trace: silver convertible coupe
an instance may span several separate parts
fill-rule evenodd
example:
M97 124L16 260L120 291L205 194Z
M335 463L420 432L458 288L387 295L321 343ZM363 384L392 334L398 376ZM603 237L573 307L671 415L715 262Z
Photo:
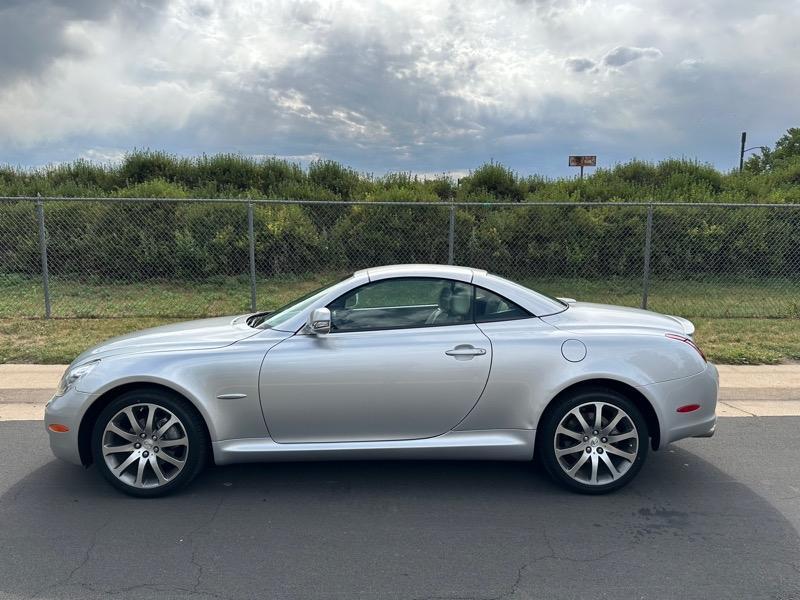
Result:
M482 270L436 265L401 265L366 269L273 312L201 320L151 329L113 339L83 353L68 368L46 410L46 425L54 454L68 461L87 466L93 463L112 485L134 496L158 496L187 485L210 460L219 465L247 461L342 459L475 459L531 461L535 454L554 480L577 492L604 493L626 485L640 469L648 452L682 438L714 435L718 375L693 340L694 325L684 319L635 309L554 299Z

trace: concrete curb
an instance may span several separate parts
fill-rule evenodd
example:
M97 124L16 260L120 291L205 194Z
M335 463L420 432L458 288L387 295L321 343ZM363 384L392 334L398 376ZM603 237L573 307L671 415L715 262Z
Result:
M10 364L0 364L0 391L19 389L39 389L54 390L58 384L60 378L68 365Z

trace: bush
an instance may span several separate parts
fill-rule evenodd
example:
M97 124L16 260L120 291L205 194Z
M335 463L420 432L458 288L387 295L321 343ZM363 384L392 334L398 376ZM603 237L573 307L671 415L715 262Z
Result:
M271 275L321 271L332 269L337 257L334 253L325 252L314 224L302 207L295 205L257 205L254 210L256 250L256 263L258 271L265 275Z
M340 252L346 268L355 269L381 264L404 263L441 263L447 261L447 233L449 214L448 208L437 206L438 197L431 191L423 191L399 187L389 187L367 195L367 201L382 201L415 202L425 206L378 206L356 205L351 207L346 215L336 225L332 234L332 244Z
M357 172L334 161L326 160L317 160L310 163L308 171L308 178L314 184L334 194L336 198L348 200L356 199L358 191L362 184L362 179Z
M192 169L191 161L161 151L134 151L125 156L119 168L119 178L123 185L128 186L142 183L151 180L158 179L178 183L188 183L188 175Z
M524 187L515 173L502 165L490 161L460 180L459 191L464 199L492 199L506 201L521 202L524 197Z
M743 172L722 173L707 165L676 158L653 164L637 160L593 172L584 179L521 177L500 163L488 162L457 182L446 176L426 180L408 172L371 177L329 160L312 161L307 170L285 160L230 154L184 158L157 151L132 151L118 165L100 165L82 160L35 170L0 167L0 195L62 196L66 197L288 199L328 201L327 205L254 205L257 267L265 275L310 271L354 269L388 262L447 262L449 208L438 203L455 200L475 203L456 210L455 261L518 276L579 274L584 277L638 276L641 270L645 209L641 207L496 207L491 202L649 202L680 201L698 204L697 209L656 208L652 261L653 270L682 278L735 272L755 276L800 274L800 210L732 210L703 206L707 202L800 203L800 130L792 130ZM125 280L180 277L190 279L246 274L250 257L245 203L119 202L46 202L50 266L54 276L111 278ZM0 202L0 274L38 273L38 233L34 205L28 201ZM350 201L413 202L421 206L352 205Z
M469 247L469 264L482 267L516 277L564 276L604 277L617 276L629 276L641 268L645 212L641 208L587 207L547 207L492 210L485 219L476 223Z

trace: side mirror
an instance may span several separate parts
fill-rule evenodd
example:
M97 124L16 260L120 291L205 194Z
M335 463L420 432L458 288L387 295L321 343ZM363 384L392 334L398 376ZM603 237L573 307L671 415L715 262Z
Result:
M329 309L325 307L315 309L310 313L307 322L307 329L310 333L317 334L328 334L331 330L331 313Z

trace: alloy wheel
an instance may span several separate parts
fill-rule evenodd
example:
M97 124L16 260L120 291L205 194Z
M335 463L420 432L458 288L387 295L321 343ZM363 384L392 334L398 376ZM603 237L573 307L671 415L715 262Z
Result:
M621 478L633 465L638 455L640 442L638 432L633 420L622 408L609 403L596 401L585 403L569 410L559 423L554 436L554 449L558 464L569 477L584 485L605 485Z
M109 420L103 432L101 443L104 461L113 475L127 485L138 488L155 488L167 484L180 474L186 464L189 447L189 441L185 426L175 414L159 405L150 403L138 403L121 409Z

